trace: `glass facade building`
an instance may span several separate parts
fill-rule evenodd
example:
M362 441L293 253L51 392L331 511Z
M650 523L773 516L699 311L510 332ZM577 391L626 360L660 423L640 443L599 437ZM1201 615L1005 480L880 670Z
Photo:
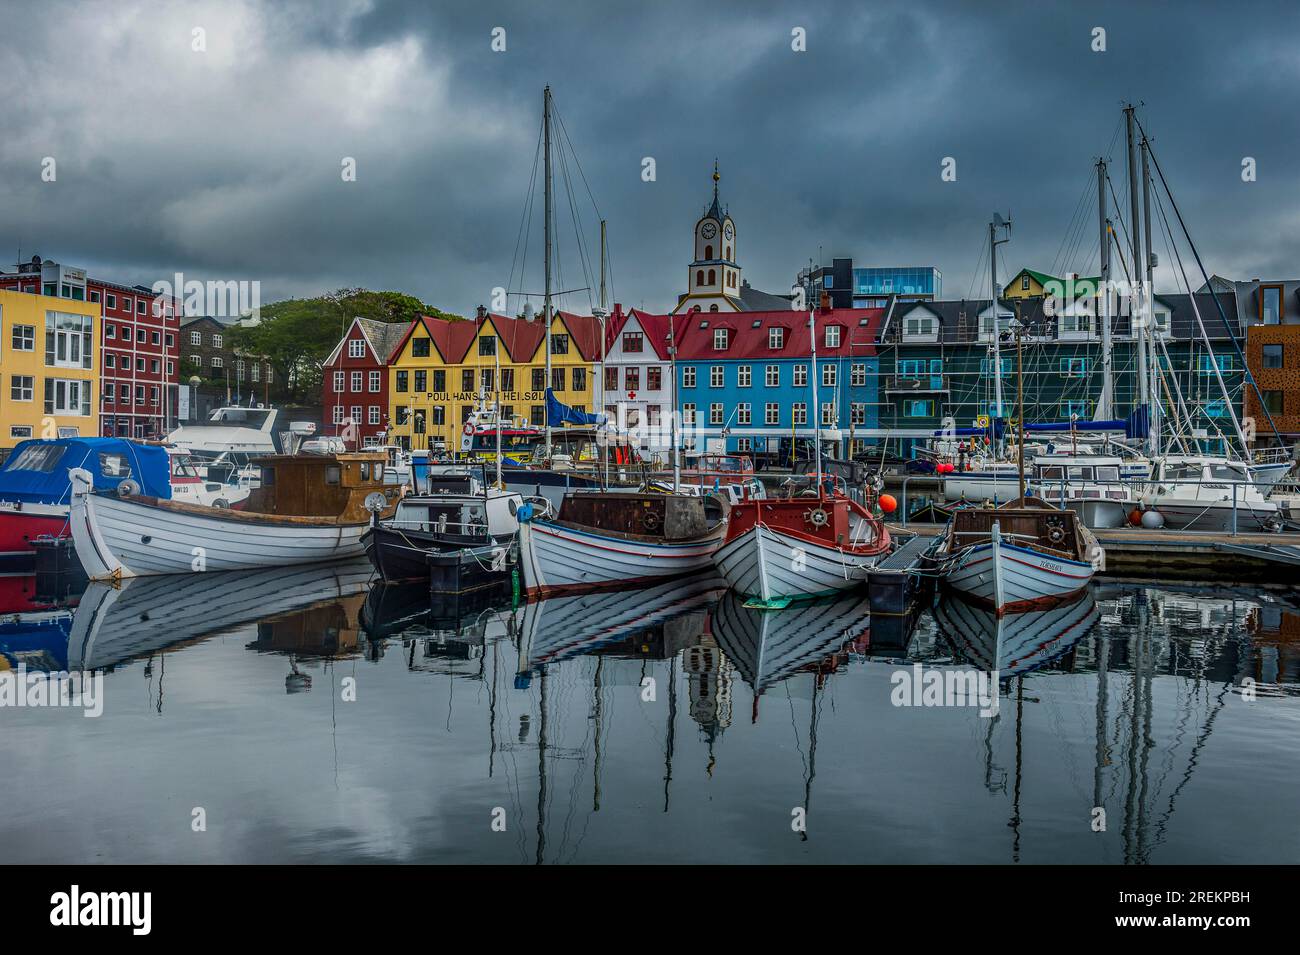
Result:
M942 298L942 273L935 267L881 267L877 268L853 268L853 297L895 295L903 299L914 297L934 300Z

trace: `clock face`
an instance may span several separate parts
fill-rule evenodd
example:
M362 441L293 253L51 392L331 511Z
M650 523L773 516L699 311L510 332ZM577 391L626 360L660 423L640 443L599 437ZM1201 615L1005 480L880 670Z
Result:
M705 239L711 239L716 235L717 231L716 225L712 222L706 222L700 231Z
M730 241L734 236L734 229L731 223L727 223L724 230L726 238Z

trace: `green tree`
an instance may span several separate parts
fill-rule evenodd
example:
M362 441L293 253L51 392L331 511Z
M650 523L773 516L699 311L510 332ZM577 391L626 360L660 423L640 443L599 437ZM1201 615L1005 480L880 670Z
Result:
M411 296L391 291L374 291L358 288L346 288L314 298L285 300L262 306L258 323L230 328L230 339L234 348L249 355L263 356L275 369L278 381L293 399L308 397L319 391L323 364L343 336L355 316L377 321L407 323L422 315L458 320L462 316L446 313Z

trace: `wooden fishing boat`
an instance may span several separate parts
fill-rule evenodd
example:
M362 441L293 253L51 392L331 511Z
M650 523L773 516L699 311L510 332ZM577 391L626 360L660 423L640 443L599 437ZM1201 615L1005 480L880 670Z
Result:
M954 595L941 599L934 608L933 615L939 629L960 655L981 670L998 673L1000 680L1022 675L1047 665L1068 653L1085 637L1100 620L1100 612L1090 591L1085 590L1048 609L1000 616Z
M1104 551L1074 511L1057 509L1045 503L1019 500L1004 508L970 508L955 513L934 556L943 585L992 610L997 615L1044 609L1076 595L1088 586L1096 570L1104 568Z
M788 483L775 498L746 500L732 506L725 542L714 557L717 567L735 590L755 603L778 608L797 600L830 595L864 583L869 569L890 551L891 538L883 523L826 478L819 483Z
M555 519L528 519L520 522L520 563L527 594L541 596L604 588L633 587L710 568L726 528L728 505L714 495L689 496L654 493L603 492L566 495Z
M227 570L247 570L363 557L362 537L373 518L391 516L402 489L384 482L385 454L369 452L334 455L276 455L253 460L263 471L262 486L253 490L243 511L211 508L139 495L94 493L92 475L80 467L70 472L73 488L70 521L78 556L91 580L163 574L183 574Z

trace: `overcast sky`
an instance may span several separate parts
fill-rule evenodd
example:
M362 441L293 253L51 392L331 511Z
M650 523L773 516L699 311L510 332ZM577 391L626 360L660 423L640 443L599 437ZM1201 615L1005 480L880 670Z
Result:
M988 293L981 247L994 208L1014 218L1013 242L1001 249L1003 279L1020 267L1088 272L1097 266L1094 159L1109 150L1122 191L1121 103L1135 99L1209 270L1236 278L1295 277L1300 268L1299 5L1288 3L824 3L442 3L371 0L194 3L56 2L17 6L11 36L0 48L0 262L40 254L111 279L148 285L179 270L188 278L260 281L262 302L349 286L402 290L448 310L469 313L498 286L542 290L540 198L534 210L526 274L510 278L537 145L543 86L549 82L587 184L570 165L585 240L596 254L596 218L586 185L608 223L613 300L654 309L667 308L684 289L693 224L710 198L713 159L721 162L721 195L737 222L737 258L754 287L784 293L807 260L850 254L858 265L937 265L947 298ZM583 287L568 199L557 170L557 213L563 288ZM1242 182L1243 157L1256 160L1257 182ZM956 159L956 182L941 180L943 157ZM342 181L343 157L356 159L356 182ZM806 30L806 53L791 50L794 28ZM1094 27L1105 28L1106 52L1092 52ZM643 157L655 158L656 181L642 181ZM506 52L491 50L495 27L505 28ZM56 181L41 181L45 156L55 159ZM568 297L565 306L586 311L586 292ZM1162 290L1174 291L1174 273L1163 268Z

